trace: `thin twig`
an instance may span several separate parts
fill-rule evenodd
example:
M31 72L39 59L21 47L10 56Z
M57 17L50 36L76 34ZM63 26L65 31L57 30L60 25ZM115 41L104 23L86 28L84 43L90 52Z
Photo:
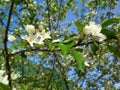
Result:
M49 90L49 87L51 83L53 77L54 69L54 61L53 63L53 67L51 72L50 77L48 81L46 86L46 90Z
M66 90L70 90L69 89L68 83L66 79L66 76L65 71L66 73L65 69L61 64L57 58L56 59L57 64L58 63L60 71L61 72L63 81L65 82ZM54 54L56 58L56 54L54 52Z
M12 87L11 84L11 74L10 70L9 57L7 45L8 37L8 31L11 19L12 11L14 4L14 0L12 0L12 1L9 13L8 20L5 32L5 35L3 43L4 43L4 49L5 53L4 51L5 58L6 70L6 74L8 75L9 85L11 87Z

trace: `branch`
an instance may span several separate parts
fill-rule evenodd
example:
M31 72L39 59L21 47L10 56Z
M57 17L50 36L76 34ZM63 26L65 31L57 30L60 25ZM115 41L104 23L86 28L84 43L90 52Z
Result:
M66 76L65 71L66 73L65 69L61 64L57 58L56 60L59 66L60 72L61 72L63 81L65 82L66 90L69 90L69 88L66 78ZM54 54L56 58L56 54L54 52Z
M6 67L6 74L8 75L9 85L11 87L12 87L11 84L11 74L10 70L9 57L7 45L8 37L8 31L11 19L12 11L14 3L14 0L12 0L12 1L9 13L8 20L5 32L5 35L3 43L4 43L4 54Z
M33 51L39 51L46 52L50 52L52 51L49 49L45 49L33 48L35 49L31 49L21 50L19 51L14 53L10 53L9 55L10 57L20 53L22 52ZM80 45L84 45L88 46L90 44L95 43L93 42L83 43L79 42L77 43L70 48L72 48L76 47ZM61 49L60 48L56 48L51 52L59 51L61 51Z
M49 90L49 87L53 76L54 70L54 61L53 63L53 67L48 81L46 88L46 90Z
M93 83L89 83L89 87L91 84L95 85L102 77L108 73L108 72L104 70L102 74L95 80L94 81Z

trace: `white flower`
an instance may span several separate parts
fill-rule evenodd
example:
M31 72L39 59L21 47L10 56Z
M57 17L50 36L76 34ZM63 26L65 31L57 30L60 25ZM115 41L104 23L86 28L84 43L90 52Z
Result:
M8 85L9 81L8 80L8 76L3 74L6 72L4 70L0 70L0 82L4 84Z
M95 35L93 35L93 38L98 41L100 42L104 41L107 37L101 33Z
M7 2L11 0L5 0Z
M88 34L92 34L92 35L100 33L100 32L102 28L100 25L96 25L95 22L90 22L89 25L86 25L83 30L83 33L87 35Z
M46 39L50 39L51 38L50 33L51 32L45 32L45 30L42 30L42 32L37 31L35 34L35 29L33 25L27 25L25 26L27 33L28 31L28 35L22 36L20 37L23 39L28 41L28 42L31 46L32 48L34 43L37 44L42 45L45 43L43 41Z
M11 75L11 79L14 80L18 78L19 77L21 76L18 74L12 73Z
M35 43L41 45L43 45L44 44L43 39L42 40L40 36L37 36L34 42Z
M32 47L33 47L33 43L35 43L36 35L28 35L30 36L24 35L26 36L21 36L21 38L28 41L28 42L31 46Z
M85 66L90 66L88 61L86 61L84 62Z
M12 90L18 90L16 88L12 88Z
M35 33L35 27L32 25L26 25L25 28L28 34L30 35Z
M40 31L44 29L43 25L39 25L38 27Z
M106 36L101 33L100 33L102 28L101 25L96 25L95 22L90 22L89 25L86 25L83 30L83 33L87 35L90 34L94 37L96 37L96 41L97 39L100 43L101 42L107 38Z
M4 84L8 85L9 81L8 80L8 76L6 75L2 77L0 77L1 78L0 82Z
M13 35L9 34L8 35L8 40L11 42L15 41L16 39Z
M6 72L4 70L0 70L0 74L1 76Z
M37 32L37 36L40 36L42 40L49 39L51 38L49 30L48 32L44 32L46 31L44 30L41 32Z

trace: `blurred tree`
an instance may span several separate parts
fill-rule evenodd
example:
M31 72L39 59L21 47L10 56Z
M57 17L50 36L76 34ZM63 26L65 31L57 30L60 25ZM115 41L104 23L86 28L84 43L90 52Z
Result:
M6 75L8 75L9 84L8 85L12 88L18 90L94 90L98 89L103 90L113 90L120 89L120 54L120 12L112 12L116 9L115 7L120 5L120 1L116 0L54 0L0 0L0 46L0 69L6 71ZM9 87L6 86L4 82L0 82L0 89L4 90ZM33 43L33 47L28 43ZM0 79L4 79L3 75ZM25 35L24 39L21 37ZM102 37L100 36L102 33Z

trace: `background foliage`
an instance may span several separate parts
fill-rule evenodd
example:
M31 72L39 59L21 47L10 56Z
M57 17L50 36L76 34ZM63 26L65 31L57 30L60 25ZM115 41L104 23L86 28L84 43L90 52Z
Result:
M9 86L18 90L85 90L113 90L120 89L120 29L120 12L117 8L120 6L120 1L116 0L0 0L0 60L0 69L5 70L9 80ZM44 29L51 32L52 39L45 40L45 44L42 46L36 45L32 48L27 41L21 39L21 35L26 34L25 29L25 25L30 24L35 25L35 28L41 31ZM93 21L97 23L102 25L102 33L107 36L106 40L102 42L98 42L93 40L89 40L89 38L84 35L82 31L84 27L89 21ZM13 43L7 40L7 34L12 34L16 39ZM11 73L15 72L21 75L17 79L13 80L11 78ZM4 89L10 87L5 86L0 82L0 87ZM53 43L52 41L60 38L61 42L57 42ZM85 66L84 63L87 60L90 66Z

